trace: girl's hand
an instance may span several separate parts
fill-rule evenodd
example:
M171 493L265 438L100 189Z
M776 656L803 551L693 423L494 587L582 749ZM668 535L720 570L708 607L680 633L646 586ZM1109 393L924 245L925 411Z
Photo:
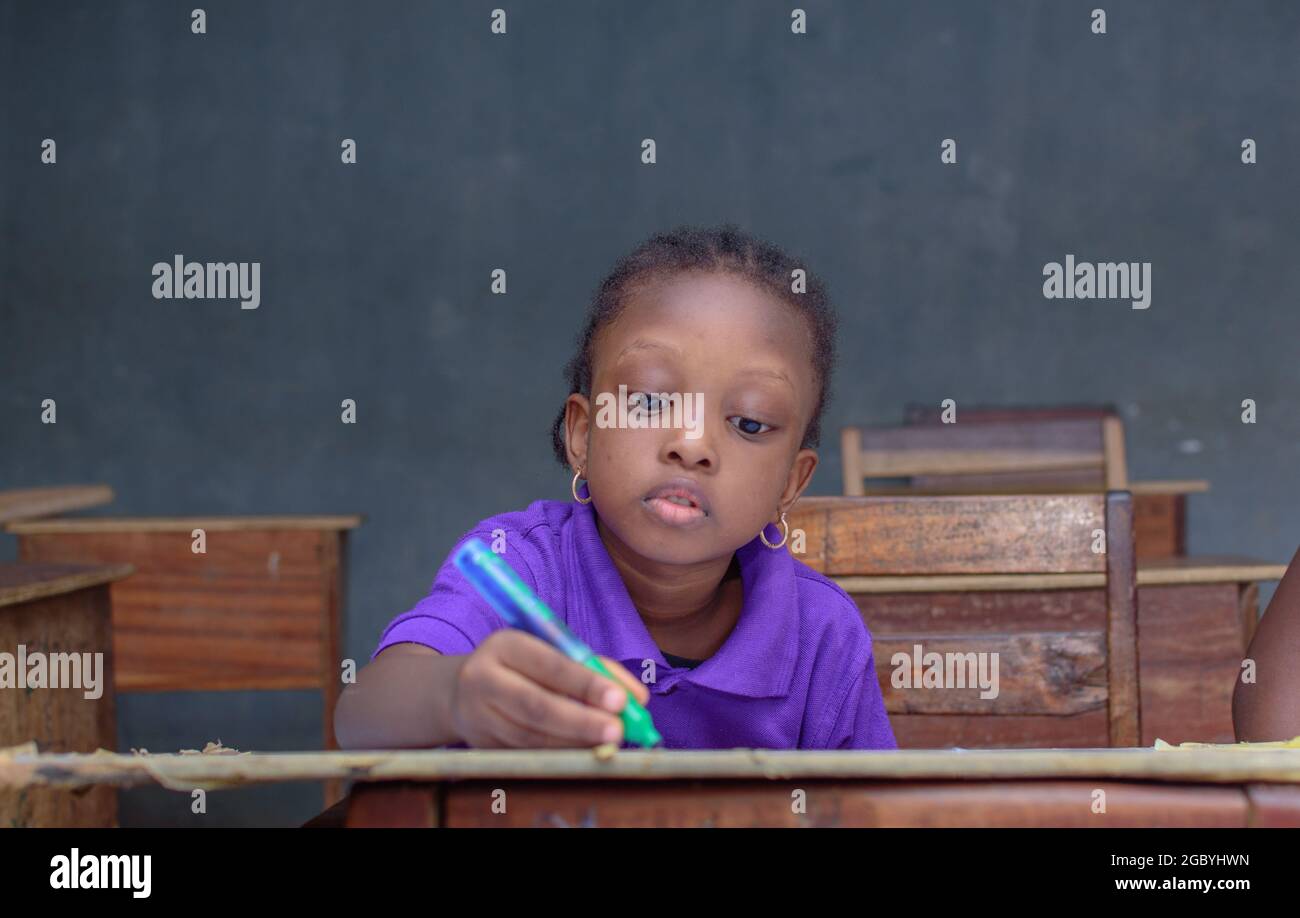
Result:
M616 661L599 657L619 682L612 681L575 662L533 635L508 627L491 633L472 653L466 656L455 678L451 707L452 723L463 741L472 747L501 748L588 747L623 741L623 728L619 714L627 700L626 686L643 705L649 700L649 690Z

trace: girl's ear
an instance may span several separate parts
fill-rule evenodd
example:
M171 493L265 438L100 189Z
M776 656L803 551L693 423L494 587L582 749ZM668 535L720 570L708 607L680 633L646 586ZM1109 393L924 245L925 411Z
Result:
M565 440L566 452L570 466L573 470L586 469L586 464L590 422L590 403L586 396L579 393L571 393L565 403Z
M819 460L818 452L809 448L804 448L797 453L792 464L785 488L781 496L779 511L789 509L803 493L809 484Z

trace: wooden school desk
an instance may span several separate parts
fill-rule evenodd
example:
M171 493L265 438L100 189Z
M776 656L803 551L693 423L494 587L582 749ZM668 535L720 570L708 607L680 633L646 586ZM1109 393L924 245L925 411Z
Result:
M1106 406L1026 409L963 408L957 424L942 424L941 411L909 406L904 427L845 427L841 433L844 494L888 496L956 494L1085 493L1126 490L1132 494L1136 550L1139 559L1186 555L1186 497L1210 489L1206 481L1129 481L1123 424L1115 409ZM865 486L869 479L906 478L906 486Z
M790 548L795 557L836 581L856 602L872 633L876 673L899 745L906 748L964 746L1142 746L1135 568L1130 494L1120 491L1103 494L945 495L940 496L803 498L789 514ZM942 687L923 681L923 658L934 654L951 661L979 659L980 672L998 679L987 694L964 664ZM1092 586L1083 602L1018 603L1014 585L1038 584L1042 577L1061 587Z
M116 748L116 726L113 686L113 659L110 626L110 584L132 574L130 565L0 564L0 653L12 655L11 663L16 671L20 644L28 660L35 654L103 653L99 698L86 698L83 689L48 686L35 688L16 684L0 688L0 748L37 738L43 749L54 752L92 752L98 748ZM36 788L13 791L0 787L0 827L27 825L102 827L117 823L116 791L106 785L82 794Z
M873 636L877 674L899 744L907 748L982 747L1089 747L1107 745L1150 745L1158 737L1170 742L1232 742L1231 698L1257 615L1258 581L1280 579L1287 566L1232 558L1174 558L1138 560L1134 578L1136 623L1123 640L1134 660L1139 729L1122 742L1116 742L1106 696L1110 649L1125 649L1112 639L1116 608L1111 569L1132 546L1121 539L1125 526L1113 527L1099 495L802 498L789 515L791 530L802 530L806 549L795 557L832 578L855 600ZM993 701L978 699L975 692L917 691L892 687L892 658L917 646L938 652L997 652L1001 661L1001 694ZM1087 544L1100 526L1115 528L1106 555L1091 555ZM1110 502L1122 508L1121 492L1113 492Z
M1105 741L1105 726L1098 710L1093 716L1008 718L917 713L890 702L896 694L886 684L889 656L934 633L964 629L973 648L981 644L981 637L1029 627L1099 629L1103 620L1101 576L1049 574L1008 576L976 582L960 577L833 577L855 599L875 639L877 668L900 742L913 746L1089 746ZM1234 740L1231 706L1234 687L1258 617L1258 583L1281 579L1287 565L1226 557L1200 557L1137 562L1138 660L1141 745L1150 745L1158 737L1170 742L1230 743Z
M603 761L591 750L504 751L452 750L140 756L42 756L20 751L0 752L0 787L158 784L181 793L266 782L353 779L344 821L348 826L477 827L651 826L862 827L1018 826L1113 827L1162 826L1300 826L1300 749L1129 749L1073 750L772 751L768 750L620 751Z
M341 687L341 611L346 591L346 534L363 520L359 515L307 516L155 518L64 518L10 523L6 528L19 538L19 557L25 561L131 563L137 573L112 587L112 617L117 692L269 690L313 689L321 692L324 748L336 748L332 715ZM206 553L194 553L192 532L205 530ZM337 800L341 788L325 787L326 803Z
M29 488L0 491L0 523L7 523L19 520L46 517L74 510L85 509L111 503L114 496L112 489L106 485L72 485Z
M1138 560L1137 578L1143 743L1150 745L1158 736L1172 743L1189 742L1229 743L1235 739L1231 716L1232 694L1258 620L1259 583L1281 580L1288 565L1237 557L1198 556L1192 557Z
M20 558L25 561L131 563L136 575L113 586L113 640L117 663L116 688L121 692L317 689L323 694L325 748L333 747L332 711L341 687L340 631L345 582L345 537L361 520L359 516L324 516L149 518L64 518L11 523L5 528L18 537ZM192 532L200 528L206 533L206 553L194 553Z
M1132 493L1136 557L1141 561L1186 556L1187 495L1206 492L1210 490L1209 482L1202 480L1149 480L1130 482L1126 490ZM1081 493L1097 493L1097 488L1085 485L1030 484L1012 485L998 484L979 486L942 486L930 487L906 486L863 488L859 494L866 496L923 496L969 494Z

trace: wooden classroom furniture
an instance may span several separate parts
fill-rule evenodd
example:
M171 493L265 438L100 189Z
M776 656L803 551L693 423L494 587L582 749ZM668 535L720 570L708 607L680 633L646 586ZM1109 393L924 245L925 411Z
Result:
M807 804L803 813L793 810L791 787L744 781L630 782L542 781L503 783L497 780L447 783L361 784L353 788L343 826L350 828L398 827L417 828L615 827L696 828L889 828L1036 827L1083 828L1300 826L1300 786L1246 783L1228 786L1170 782L1154 785L1145 782L1084 780L883 781L844 779L800 782ZM504 789L511 804L504 815L492 812L493 793ZM1090 808L1099 790L1105 792L1106 814L1093 813Z
M1126 487L1134 496L1135 533L1138 559L1186 555L1186 498L1188 494L1208 492L1209 482L1202 480L1133 480L1130 476ZM962 406L958 420L965 424L1003 423L1033 426L1048 421L1078 421L1086 419L1097 425L1110 419L1121 436L1101 430L1101 451L1110 453L1109 464L1127 466L1119 414L1114 405L1070 405L1066 406ZM1007 481L985 482L982 486L972 487L973 479L927 479L928 487L921 489L929 493L955 493L977 491L988 493L1010 493L1017 490L1058 491L1097 490L1118 485L1107 484L1097 471L1043 471L1028 479L1020 474L1009 475ZM930 407L911 404L905 407L905 425L943 425L942 411ZM1095 426L1079 443L1094 449L1099 441Z
M0 491L0 524L26 519L50 516L70 511L90 508L111 503L114 497L113 491L108 485L83 485L40 487Z
M1050 419L1027 421L967 421L963 415L958 424L922 424L891 427L847 427L841 430L845 494L861 494L865 478L909 478L915 487L935 489L949 487L980 488L1029 484L1083 484L1098 490L1122 490L1128 488L1122 421L1117 417Z
M317 689L323 694L324 747L334 749L333 709L341 688L340 625L345 585L345 534L361 522L360 515L324 516L148 518L65 518L11 523L5 528L17 536L22 561L128 563L136 566L135 576L112 585L112 620L117 692L136 692ZM206 553L194 553L194 531L205 532Z
M1046 563L1041 545L1077 535L1079 525L1097 528L1095 503L1090 518L1081 509L1100 495L1020 496L916 498L803 498L788 516L792 532L803 530L805 551L795 557L829 576L854 598L873 636L877 673L898 741L904 748L1104 746L1113 734L1103 695L1106 680L1104 636L1110 633L1110 584L1106 571ZM1257 617L1258 581L1280 579L1287 566L1233 558L1165 558L1136 562L1136 647L1140 745L1164 741L1232 742L1231 698ZM1003 697L997 705L967 694L896 689L890 683L892 655L910 652L917 643L934 652L1000 651ZM1036 682L1028 695L1018 678L1048 673L1053 681ZM908 511L891 506L896 502L931 501L931 508ZM916 516L910 527L892 520ZM1025 549L1025 558L1016 560L1017 545ZM1020 674L1007 682L1008 667ZM1028 654L1033 663L1014 662Z
M1100 464L1094 461L1073 469L1042 470L1036 479L1044 485L1088 485L1099 489L1119 487L1127 474L1127 457L1121 416L1114 405L1032 406L961 406L957 417L958 425L945 421L944 410L909 403L904 409L904 425L908 427L942 427L988 425L1020 429L1022 439L1010 441L1033 450L1072 449L1102 454ZM1007 477L1014 483L1023 483L1023 470L1011 469ZM986 442L998 445L1001 435L994 432ZM1126 487L1131 491L1135 483L1129 479ZM958 484L962 482L939 480L944 484ZM971 472L961 471L955 474L965 477Z
M1191 558L1139 559L1137 576L1139 615L1139 660L1142 683L1143 743L1152 743L1157 736L1171 742L1232 742L1235 737L1232 721L1232 695L1258 619L1259 582L1280 580L1288 565L1232 557L1200 556Z
M344 821L349 826L490 827L634 826L885 827L995 826L1120 827L1153 826L1300 826L1300 748L1216 748L1200 749L799 751L783 750L621 750L603 761L590 750L448 750L88 757L0 753L0 788L160 785L185 795L198 786L213 789L261 783L338 779L353 779ZM1105 791L1105 812L1099 812L1097 790Z
M923 413L910 409L906 427L845 427L841 433L844 494L853 495L996 493L1082 493L1127 489L1133 494L1137 552L1139 559L1184 555L1186 551L1186 494L1208 491L1208 483L1200 480L1130 482L1127 475L1122 420L1105 408L1070 409L963 409L956 424L940 424L938 411ZM866 479L907 479L907 485L866 487Z
M1138 559L1186 555L1186 499L1188 494L1208 492L1209 482L1202 480L1156 480L1134 481L1130 479L1127 486L1134 496L1135 533ZM960 420L965 423L1034 423L1039 421L1089 418L1095 421L1107 418L1119 419L1119 413L1113 404L1099 405L1039 406L966 406L961 409ZM941 411L911 403L905 407L905 424L942 424ZM1056 483L1067 484L1071 476L1067 473L1055 475ZM1099 483L1094 477L1090 484L1096 487Z
M0 749L36 739L43 751L88 753L117 747L113 685L113 659L110 626L110 585L132 574L130 565L0 564L0 653L10 654L14 683L0 688ZM14 790L0 787L0 828L19 826L66 826L111 827L117 823L117 797L112 786L100 786L81 794L49 788ZM86 698L84 688L49 686L50 654L103 653L99 698ZM46 687L19 686L17 672L20 644L25 655L44 654L47 665Z
M1095 494L803 498L788 514L794 557L834 579L855 598L872 633L877 674L898 743L904 747L1011 745L1038 746L1134 746L1141 739L1135 566L1130 495L1125 491ZM997 698L984 698L976 687L936 689L893 687L894 654L911 655L918 644L926 654L997 654L1000 684ZM988 605L956 590L957 585L1001 585L1009 578L1046 575L1061 578L1063 584L1093 583L1096 595L1090 607L1056 603ZM935 590L939 597L933 605L920 604L900 586ZM894 578L889 595L871 591L868 585L879 578Z

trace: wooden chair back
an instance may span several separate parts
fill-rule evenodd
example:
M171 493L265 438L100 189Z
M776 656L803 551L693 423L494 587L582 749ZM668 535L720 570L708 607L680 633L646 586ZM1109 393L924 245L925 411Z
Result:
M921 423L895 427L846 427L841 431L844 494L865 495L867 479L905 479L913 491L950 492L1007 491L1019 488L1043 490L1070 489L1124 490L1128 487L1122 422L1117 415L1090 417L1028 417L1020 419L963 420L950 424Z
M803 498L788 515L794 556L833 579L855 599L873 635L877 673L900 746L1128 746L1140 743L1136 588L1131 495L1120 491L1104 493ZM965 667L973 654L995 655L999 684L996 698L972 686L916 687L931 652Z

